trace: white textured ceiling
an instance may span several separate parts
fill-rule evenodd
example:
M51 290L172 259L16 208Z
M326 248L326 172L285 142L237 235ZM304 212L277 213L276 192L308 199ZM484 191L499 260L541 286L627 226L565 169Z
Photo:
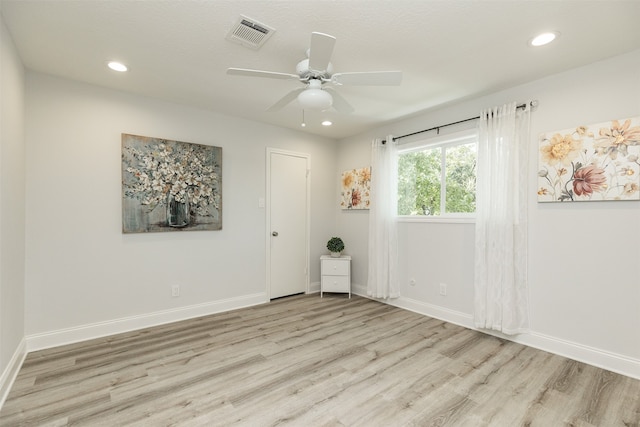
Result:
M312 30L329 34L338 38L332 59L334 72L400 70L405 74L400 87L340 87L336 89L356 108L353 114L306 111L306 131L340 139L388 121L462 99L489 93L640 48L640 1L539 1L317 0L296 0L122 1L0 0L0 10L26 68L67 78L300 130L301 110L294 102L279 112L269 113L264 111L291 90L301 87L299 82L229 76L225 72L228 67L248 68L294 73L296 63L304 58ZM241 14L275 28L275 33L260 50L251 50L224 38ZM561 35L555 43L535 50L526 41L542 30L560 31ZM127 74L117 74L104 67L109 59L121 60L131 68ZM330 129L318 125L326 117L335 123Z

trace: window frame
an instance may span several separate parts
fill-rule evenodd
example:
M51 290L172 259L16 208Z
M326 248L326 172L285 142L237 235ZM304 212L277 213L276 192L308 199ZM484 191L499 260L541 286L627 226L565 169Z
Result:
M476 144L476 150L478 143L478 133L477 129L467 129L469 130L460 131L419 140L403 144L398 144L397 149L398 162L400 155L408 153L417 152L429 149L439 148L445 152L447 147L467 144L472 142ZM449 213L443 212L446 206L446 155L441 155L441 163L440 180L441 186L440 199L440 204L441 210L440 215L397 215L398 222L419 222L474 223L476 216L476 212L470 213Z

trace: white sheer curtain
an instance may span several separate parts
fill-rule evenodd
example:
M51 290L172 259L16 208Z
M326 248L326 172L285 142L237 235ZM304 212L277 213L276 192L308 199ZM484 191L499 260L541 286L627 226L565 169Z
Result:
M369 215L369 249L367 295L377 298L397 298L399 294L398 276L397 230L397 148L392 136L388 135L384 145L380 139L376 139L372 142L371 177L371 188L370 193L371 203Z
M527 333L529 327L527 271L527 175L530 116L530 103L522 110L514 103L482 111L479 124L475 252L474 321L476 327L497 330L507 334Z

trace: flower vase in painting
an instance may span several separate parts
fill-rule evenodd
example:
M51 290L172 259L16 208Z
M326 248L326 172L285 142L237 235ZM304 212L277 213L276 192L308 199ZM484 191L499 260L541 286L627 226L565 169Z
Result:
M640 117L621 120L614 120L610 122L542 134L539 152L538 188L538 202L562 202L604 200L640 200Z
M189 225L190 221L190 216L188 200L180 201L173 195L169 195L167 203L167 224L171 227L184 227Z

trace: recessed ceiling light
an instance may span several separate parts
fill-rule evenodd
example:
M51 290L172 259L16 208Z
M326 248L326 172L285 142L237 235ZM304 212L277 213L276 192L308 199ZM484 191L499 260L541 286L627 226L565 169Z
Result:
M536 47L545 45L551 42L556 39L559 34L560 33L554 32L546 32L540 34L536 36L530 40L529 44Z
M115 61L108 61L107 66L111 69L115 71L121 72L125 72L128 70L127 66L119 62Z
M321 123L324 126L331 126L332 124L332 122L328 120L326 120Z

